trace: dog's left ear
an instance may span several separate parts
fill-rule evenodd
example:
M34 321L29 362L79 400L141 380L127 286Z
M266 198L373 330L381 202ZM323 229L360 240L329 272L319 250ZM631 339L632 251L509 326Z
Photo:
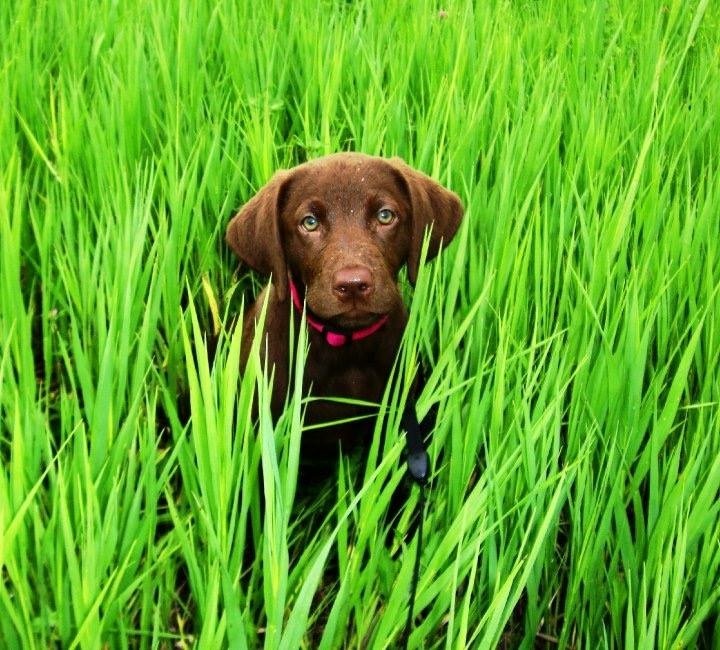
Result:
M272 274L272 282L279 300L284 301L287 294L287 272L279 226L281 203L291 171L278 171L268 183L258 191L256 195L249 200L231 220L226 231L226 240L241 260L255 271L268 275Z
M429 260L435 257L443 246L447 245L453 238L460 224L463 213L463 206L458 196L428 176L412 168L399 158L394 158L389 161L400 176L405 185L411 201L412 213L412 227L410 249L407 262L409 280L413 286L417 279L424 234L427 229L431 228L430 241L426 259Z

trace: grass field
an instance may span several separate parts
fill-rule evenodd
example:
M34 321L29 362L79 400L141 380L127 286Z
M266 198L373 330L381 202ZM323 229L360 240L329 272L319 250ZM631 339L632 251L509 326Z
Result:
M607 2L304 0L248 3L234 0L10 1L0 9L0 647L394 648L400 646L408 606L419 494L413 489L398 512L388 502L404 475L398 413L419 360L432 372L417 409L438 408L414 630L409 645L415 648L720 648L720 4L711 1ZM466 207L465 223L450 250L423 272L414 292L404 284L412 319L366 467L348 459L316 498L296 494L303 396L292 394L284 417L274 426L267 412L268 383L257 363L239 377L241 334L233 321L263 281L238 268L223 238L230 215L276 170L318 155L345 149L400 156L458 192ZM208 362L209 339L219 335L214 362Z

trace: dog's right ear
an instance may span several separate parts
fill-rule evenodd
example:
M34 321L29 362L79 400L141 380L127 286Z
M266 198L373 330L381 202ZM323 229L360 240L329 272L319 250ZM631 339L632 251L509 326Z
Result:
M279 171L272 178L252 199L245 204L229 223L226 233L226 241L243 262L255 271L267 275L271 274L277 297L281 302L287 298L287 268L280 235L280 212L286 185L291 174L287 171Z

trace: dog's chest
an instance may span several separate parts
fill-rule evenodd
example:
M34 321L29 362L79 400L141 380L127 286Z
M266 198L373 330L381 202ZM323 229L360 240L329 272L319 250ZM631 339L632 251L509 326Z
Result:
M380 401L390 373L392 355L377 354L377 346L363 345L364 350L360 350L358 345L355 349L341 349L329 356L325 350L320 354L315 354L311 343L305 370L304 385L306 393L318 397L335 397L356 399L376 402Z

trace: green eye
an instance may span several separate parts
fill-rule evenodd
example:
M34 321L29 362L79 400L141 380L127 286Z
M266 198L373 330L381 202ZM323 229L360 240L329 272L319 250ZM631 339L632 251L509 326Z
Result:
M390 209L384 208L379 210L376 216L378 222L382 225L388 225L392 223L395 219L395 215Z
M301 224L304 229L309 232L316 230L319 225L319 220L313 214L308 214L302 219Z

